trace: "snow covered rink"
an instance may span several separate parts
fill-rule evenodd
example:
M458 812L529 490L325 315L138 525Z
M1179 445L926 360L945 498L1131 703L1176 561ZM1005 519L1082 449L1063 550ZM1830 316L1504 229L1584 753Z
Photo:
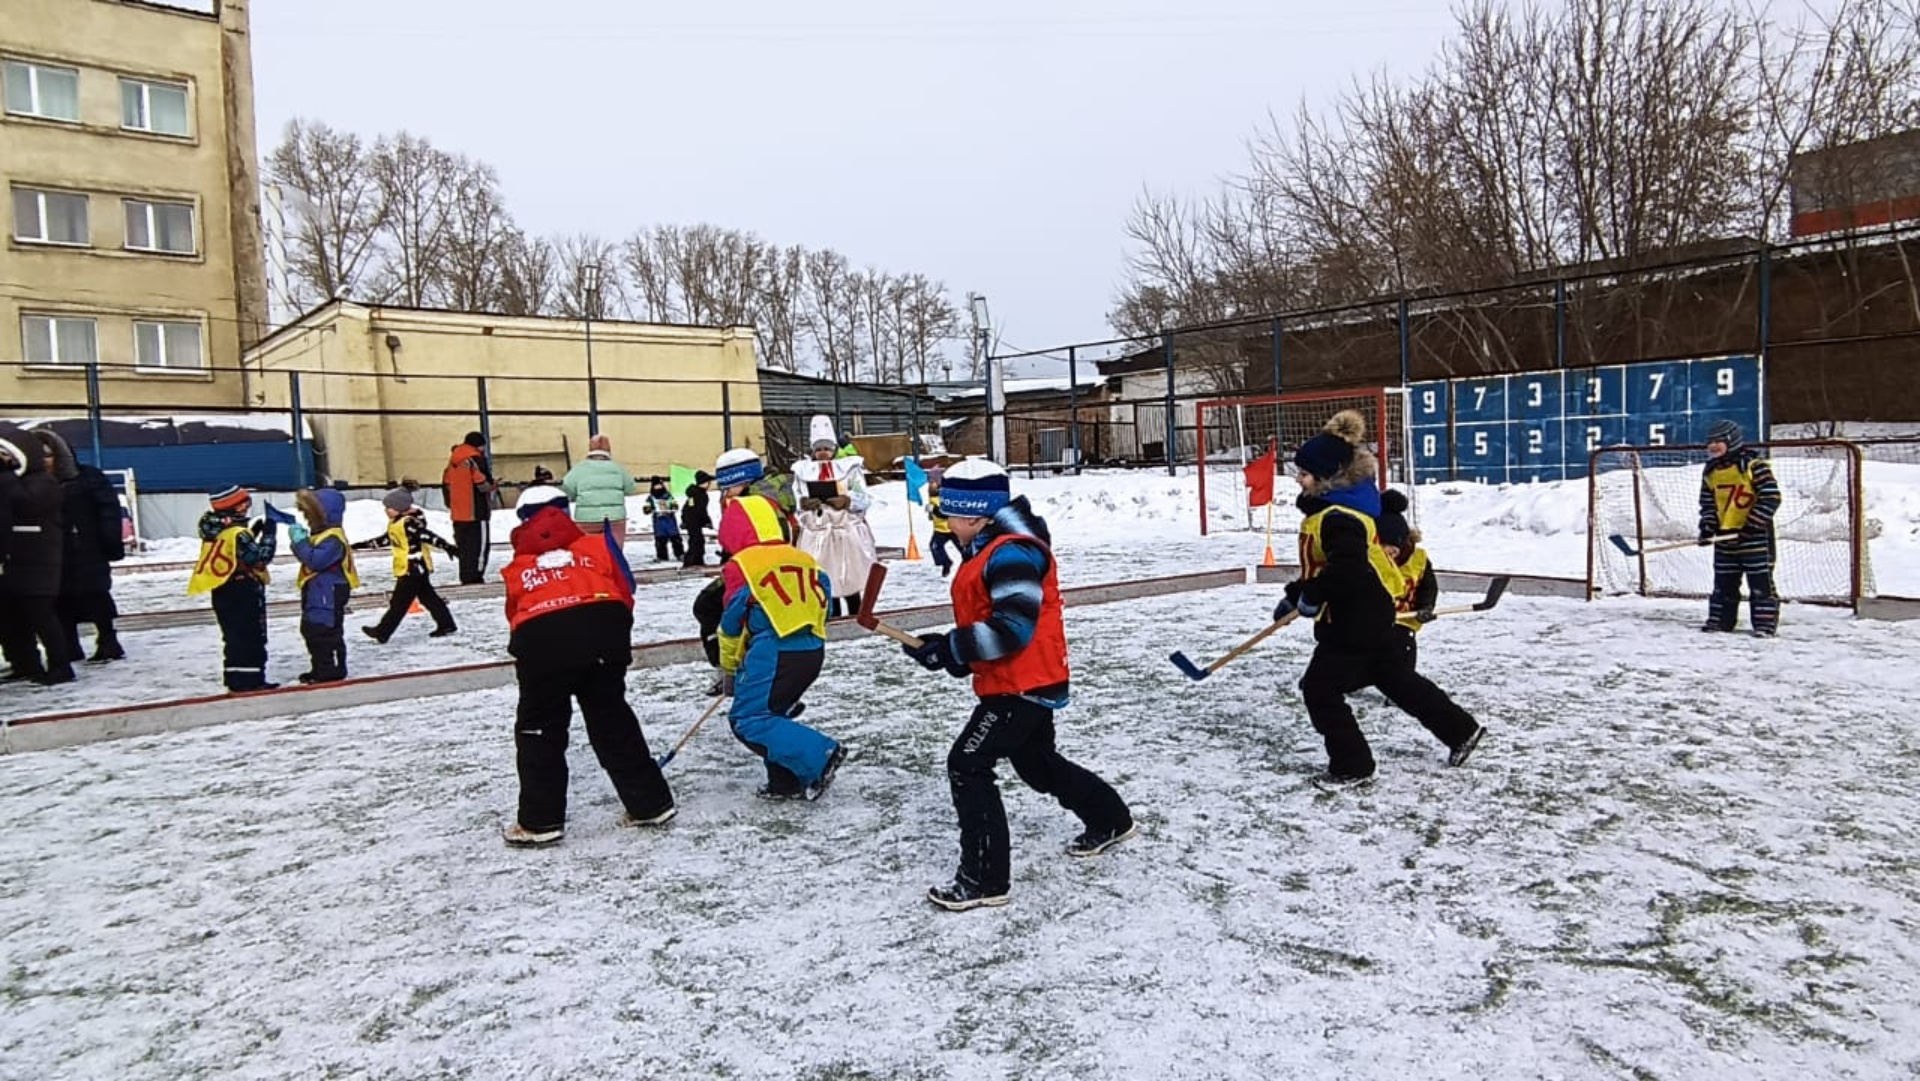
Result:
M1493 612L1443 620L1421 634L1422 666L1490 727L1486 743L1460 771L1417 725L1367 693L1356 699L1382 768L1371 793L1320 794L1306 780L1324 761L1294 689L1311 636L1285 632L1199 685L1178 676L1166 653L1214 658L1266 622L1276 589L1242 587L1069 610L1076 703L1058 718L1065 751L1110 778L1135 807L1143 835L1094 861L1064 857L1075 821L1004 774L1014 841L1013 903L1005 909L946 914L922 898L953 872L956 839L942 761L970 700L963 683L922 671L882 640L832 646L807 719L848 743L852 757L821 803L772 806L751 797L762 772L716 721L668 769L682 813L664 832L616 830L616 801L575 724L572 827L557 850L513 851L499 843L514 801L510 688L0 758L1 1078L1659 1078L1897 1078L1920 1071L1920 734L1914 727L1920 623L1876 623L1790 606L1778 641L1699 634L1703 603L1615 599L1590 603L1509 595ZM696 717L708 672L683 666L635 673L629 683L657 752ZM1142 575L1232 563L1179 548L1134 564ZM691 585L673 584L657 600L682 635ZM1080 571L1085 581L1124 577L1130 568L1112 562ZM168 657L213 640L184 631ZM938 591L916 580L894 602Z

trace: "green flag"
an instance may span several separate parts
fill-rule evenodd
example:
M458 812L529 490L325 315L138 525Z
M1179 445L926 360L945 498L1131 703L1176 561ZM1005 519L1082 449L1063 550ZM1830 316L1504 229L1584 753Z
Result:
M684 498L687 491L695 482L695 475L696 471L692 468L673 463L670 467L669 484L670 492L676 500Z

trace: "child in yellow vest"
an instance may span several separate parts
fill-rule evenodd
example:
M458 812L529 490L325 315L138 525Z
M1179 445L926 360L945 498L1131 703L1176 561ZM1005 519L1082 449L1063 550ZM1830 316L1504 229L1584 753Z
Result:
M387 532L376 544L391 547L395 583L387 610L376 624L362 627L363 633L384 645L408 612L412 603L418 601L434 620L435 628L428 637L440 637L453 634L457 628L448 607L432 583L432 547L437 546L451 557L458 558L458 547L430 531L422 512L415 506L411 492L401 486L386 493L382 501L389 524Z
M1463 765L1479 742L1483 729L1446 694L1414 670L1412 636L1396 626L1398 600L1406 586L1399 567L1381 544L1375 521L1382 512L1375 456L1358 445L1365 435L1362 415L1350 410L1337 413L1322 432L1303 443L1293 458L1302 492L1297 505L1305 517L1300 532L1302 578L1290 584L1273 614L1276 621L1293 612L1315 621L1316 649L1299 684L1311 722L1324 741L1330 764L1313 782L1329 790L1370 784L1377 766L1345 696L1370 684L1450 747L1449 765Z
M297 580L301 595L301 632L310 652L311 668L297 678L303 683L327 683L347 678L344 624L350 593L360 585L347 538L342 527L346 498L335 489L301 490L296 493L296 505L308 525L293 524L289 529L292 550L301 565Z
M948 517L942 508L941 491L944 478L944 468L936 467L927 471L928 480L926 502L926 510L932 526L932 536L930 545L931 557L945 579L951 572L955 560L946 550L950 545L956 550L961 549L954 537Z
M230 692L265 690L278 686L266 680L267 652L265 589L277 542L276 525L266 517L249 524L250 492L238 486L230 486L209 496L210 509L197 523L202 546L187 588L190 595L209 593L223 639L223 683Z

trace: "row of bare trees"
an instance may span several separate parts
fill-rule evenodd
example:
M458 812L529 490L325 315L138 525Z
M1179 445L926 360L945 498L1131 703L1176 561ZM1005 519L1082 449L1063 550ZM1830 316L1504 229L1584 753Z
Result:
M1396 82L1381 73L1358 81L1321 114L1302 106L1285 123L1274 117L1250 144L1248 162L1210 197L1145 194L1128 219L1129 274L1109 321L1127 335L1420 290L1474 287L1601 261L1650 257L1729 238L1780 239L1788 218L1789 158L1802 152L1869 139L1920 126L1920 0L1841 0L1829 15L1782 26L1766 12L1709 0L1471 0L1457 9L1455 33L1424 77ZM1222 364L1219 379L1233 384L1237 365Z
M834 379L905 383L953 375L949 351L961 355L959 315L942 282L855 266L839 252L779 246L748 232L711 225L656 225L617 241L587 233L553 238L530 235L513 222L492 167L404 133L368 141L313 121L295 120L266 160L264 172L279 206L268 233L281 237L282 303L297 309L331 298L522 315L585 316L721 326L755 326L762 362L787 371L819 373ZM597 289L587 291L587 266L599 267Z

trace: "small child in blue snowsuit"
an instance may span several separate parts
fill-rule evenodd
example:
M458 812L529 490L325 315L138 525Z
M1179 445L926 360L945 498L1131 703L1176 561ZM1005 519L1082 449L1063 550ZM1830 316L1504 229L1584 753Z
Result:
M309 649L311 668L297 677L301 683L329 683L347 678L344 624L350 593L359 583L349 543L342 525L346 501L344 495L335 489L301 490L296 493L296 504L307 524L290 526L291 549L301 565L297 579L301 595L301 634Z
M800 699L819 676L824 656L829 582L812 558L786 540L784 512L763 496L743 495L726 500L719 531L722 546L733 553L723 570L726 598L719 629L719 655L723 692L734 695L728 714L734 736L766 762L767 782L756 794L767 800L816 800L828 789L846 753L840 743L794 719L803 709Z

